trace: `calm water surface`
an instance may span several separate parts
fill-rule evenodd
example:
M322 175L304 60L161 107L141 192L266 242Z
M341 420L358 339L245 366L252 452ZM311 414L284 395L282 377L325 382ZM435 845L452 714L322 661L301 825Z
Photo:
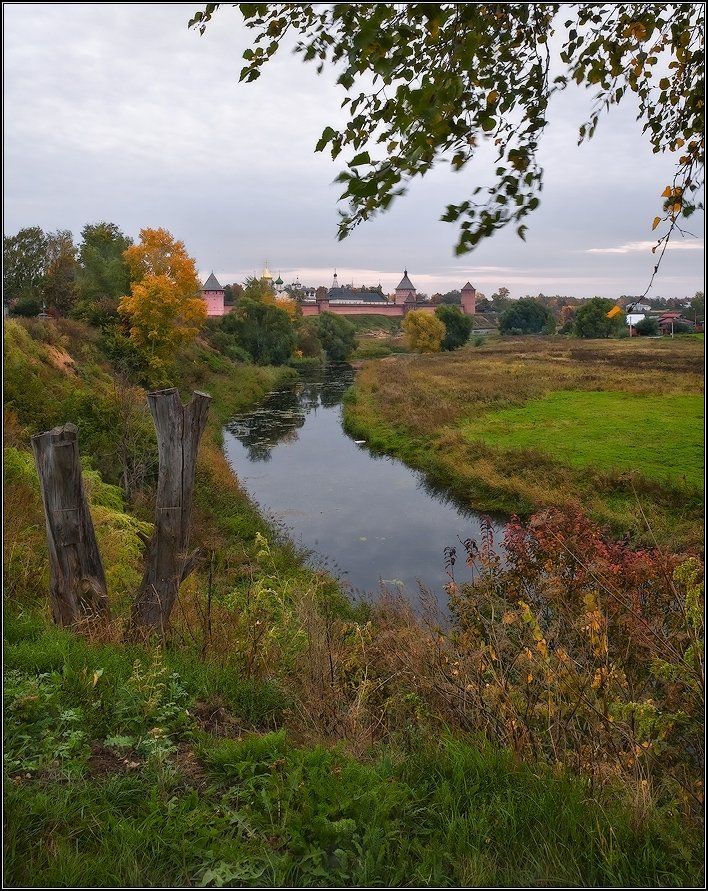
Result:
M455 547L462 556L461 540L480 537L480 516L428 484L422 474L395 459L374 454L364 444L358 443L342 429L341 403L344 392L353 383L354 371L349 365L337 365L306 376L269 394L262 406L233 418L224 429L225 451L230 464L253 501L307 553L308 562L338 576L354 595L376 592L383 587L402 590L410 600L417 604L421 586L443 599L443 587L448 580L445 570L445 547ZM456 570L460 579L466 577L462 559Z

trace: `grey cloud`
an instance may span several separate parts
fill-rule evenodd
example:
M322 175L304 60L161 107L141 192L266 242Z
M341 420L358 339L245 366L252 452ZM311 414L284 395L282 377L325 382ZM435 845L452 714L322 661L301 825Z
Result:
M486 154L458 175L442 168L418 183L388 213L359 228L343 243L336 242L337 162L312 151L323 126L341 121L341 92L332 78L282 51L254 85L236 83L247 38L236 11L224 8L203 37L185 26L196 5L75 5L5 4L5 229L12 233L22 226L68 227L77 235L84 223L111 218L134 236L142 226L164 225L184 241L202 269L233 280L259 269L265 257L287 277L302 272L313 284L328 283L334 266L358 280L394 288L404 265L416 275L420 289L430 291L457 286L469 278L486 292L505 284L517 295L547 291L578 295L640 293L647 284L654 260L649 248L609 254L596 251L650 241L660 193L672 175L670 159L651 155L630 104L606 117L591 143L577 148L577 128L587 113L592 94L572 89L556 98L542 152L547 177L540 210L530 218L526 244L506 230L463 259L454 257L455 228L437 219L447 203L463 198L475 185L489 182L493 169ZM702 287L703 250L668 251L654 291L683 297Z

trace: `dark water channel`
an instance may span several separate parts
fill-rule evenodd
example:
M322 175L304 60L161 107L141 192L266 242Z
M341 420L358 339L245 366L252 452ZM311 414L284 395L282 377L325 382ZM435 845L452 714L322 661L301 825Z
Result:
M296 544L307 552L308 562L337 576L354 595L380 591L381 586L402 592L417 606L421 586L443 601L446 581L445 547L456 547L459 557L456 572L460 580L466 578L461 540L481 538L480 515L468 510L444 492L431 486L421 473L392 458L375 454L349 436L342 427L341 404L345 390L354 382L354 371L349 365L336 365L301 376L298 380L270 393L262 405L231 420L223 431L227 458L250 497Z

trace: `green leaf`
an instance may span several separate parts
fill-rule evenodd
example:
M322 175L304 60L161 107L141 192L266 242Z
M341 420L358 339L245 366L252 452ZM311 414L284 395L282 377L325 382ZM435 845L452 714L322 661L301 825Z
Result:
M326 127L316 145L315 150L316 152L322 151L329 142L336 136L336 131L330 126Z
M368 151L365 151L358 154L349 162L349 166L352 167L358 166L371 163L370 157Z

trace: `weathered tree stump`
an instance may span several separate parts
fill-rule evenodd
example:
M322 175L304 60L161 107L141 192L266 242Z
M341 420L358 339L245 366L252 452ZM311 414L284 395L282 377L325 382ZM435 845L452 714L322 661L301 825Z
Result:
M188 406L183 406L177 390L172 388L148 394L148 401L157 432L159 465L154 531L149 548L143 580L133 605L131 623L133 630L165 632L180 584L195 567L197 554L187 555L198 444L206 425L211 397L203 393L195 392Z
M78 448L77 427L71 423L31 437L39 477L45 514L51 576L50 591L53 620L59 625L70 626L87 619L110 617L105 575L85 494Z

